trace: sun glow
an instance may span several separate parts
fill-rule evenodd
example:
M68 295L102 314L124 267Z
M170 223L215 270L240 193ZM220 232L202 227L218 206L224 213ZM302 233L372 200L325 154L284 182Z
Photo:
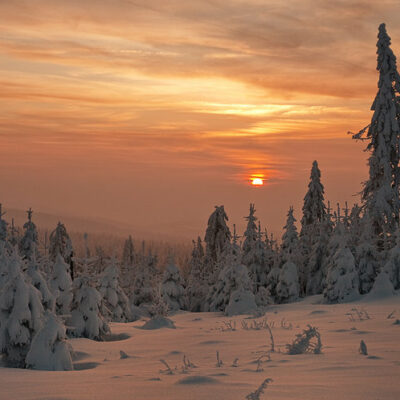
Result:
M251 184L254 186L263 186L264 184L264 180L262 178L256 177L252 177L251 180Z

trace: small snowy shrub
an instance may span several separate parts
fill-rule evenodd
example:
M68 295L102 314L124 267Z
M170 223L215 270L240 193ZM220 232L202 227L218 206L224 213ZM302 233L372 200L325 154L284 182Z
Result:
M185 293L181 276L179 270L174 263L171 258L165 270L161 286L161 295L163 299L167 304L170 311L176 311L184 308L184 293Z
M68 321L68 335L75 337L84 337L95 340L104 340L105 336L110 333L109 327L100 312L102 299L101 295L95 288L90 286L88 277L83 276L74 280L74 294L73 298L71 316Z
M58 317L51 312L47 311L45 317L45 321L43 326L34 337L29 351L26 358L26 367L39 370L60 371L66 371L73 370L71 355L71 349L66 340L66 336L65 327L58 318Z
M113 258L103 274L100 285L99 291L102 295L106 311L104 313L111 321L118 322L127 322L132 320L132 315L128 298L119 284L119 273L116 264L116 260Z
M286 344L288 354L293 355L309 353L317 354L321 354L322 344L320 334L317 328L307 325L307 329L303 330L303 332L296 335L296 337L292 344Z

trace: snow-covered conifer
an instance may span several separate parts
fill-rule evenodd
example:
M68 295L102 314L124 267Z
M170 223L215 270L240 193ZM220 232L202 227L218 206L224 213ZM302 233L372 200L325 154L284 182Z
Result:
M359 281L359 289L361 294L365 294L370 291L377 275L379 271L382 257L382 254L377 250L376 241L377 237L374 235L372 223L367 209L361 221L361 231L358 244L355 250L356 263L358 267Z
M70 308L73 296L72 293L72 283L69 266L64 260L64 259L59 253L56 258L55 263L53 269L53 275L50 282L50 288L55 298L56 312L59 315L68 315L70 312Z
M388 278L392 284L394 289L396 290L400 289L400 228L396 232L396 242L394 247L389 251L388 256L387 262L386 262L382 271L388 275Z
M204 241L206 245L205 258L205 269L209 279L210 284L214 283L222 266L226 252L230 247L231 233L226 223L228 220L227 214L225 213L224 206L216 206L214 211L209 218Z
M348 246L348 235L342 222L339 219L333 235L335 242L337 243L336 250L330 259L330 264L327 273L326 282L326 286L323 293L325 301L329 303L339 303L354 300L359 294L359 279L355 264L355 260Z
M194 312L202 311L208 290L208 286L207 281L204 275L204 251L200 237L198 237L197 242L193 240L193 248L189 264L189 272L187 280L187 284L185 290L185 296L188 310Z
M99 341L104 340L105 336L110 332L109 326L100 312L102 305L102 295L93 287L90 284L89 278L85 274L74 280L73 295L73 300L71 308L71 316L68 320L68 335L75 337L83 337Z
M50 236L49 253L49 257L52 262L55 262L58 254L62 256L65 262L70 266L71 278L72 280L74 277L74 270L73 259L74 253L73 249L72 242L68 234L64 224L59 221L55 230L51 232Z
M296 264L293 263L290 258L284 263L280 271L278 281L276 288L276 295L278 302L282 303L286 303L290 302L295 301L299 298L300 291L299 286L299 280L297 268Z
M42 327L33 338L30 348L26 358L26 367L38 370L59 371L68 371L73 370L73 367L71 355L71 349L66 340L66 330L64 325L55 314L50 311L47 311L44 317L44 323Z
M247 268L234 257L232 251L230 251L226 259L226 265L221 271L215 284L210 289L206 303L206 311L225 311L231 300L231 296L235 293L233 302L238 303L241 299L246 302L247 312L250 312L251 307L254 311L257 307L252 289L252 283L248 274ZM230 308L230 312L234 311L233 303Z
M248 266L254 262L254 257L255 247L257 239L258 230L256 222L257 218L255 215L255 204L250 204L249 216L245 217L247 221L247 227L244 233L244 240L242 246L242 261L244 265Z
M36 256L38 251L38 234L36 226L32 220L32 216L33 212L31 208L27 212L28 216L28 220L23 227L25 231L23 236L20 242L20 252L23 258L29 259L33 256Z
M130 234L127 240L125 241L123 249L122 261L124 265L133 266L135 262L135 257L136 259L134 247L133 240L131 235Z
M132 290L131 301L134 306L139 306L145 309L149 307L154 301L156 293L156 288L158 284L157 257L150 253L146 256L143 252L138 261L137 269L136 267Z
M117 322L127 322L132 320L132 315L128 298L119 284L119 270L117 266L117 261L114 256L109 262L109 266L105 270L102 276L99 291L103 297L104 304L108 313L102 313L112 321Z
M21 271L22 262L16 250L11 256L9 267L8 279L0 295L0 351L3 355L7 365L13 367L19 367L24 368L26 365L25 361L34 335L40 330L43 324L43 315L44 311L42 305L40 292L29 283Z
M257 306L263 307L271 303L272 301L266 290L267 280L267 276L271 269L268 258L269 252L262 238L261 226L259 222L256 239L254 244L254 248L248 255L252 254L252 257L248 257L247 261L251 263L247 266L250 278L253 285L253 293L254 293Z
M321 173L317 161L314 161L312 166L308 190L304 198L304 202L302 210L303 214L301 221L300 241L302 261L299 267L300 292L303 296L306 290L308 270L308 265L311 251L315 243L317 242L320 231L320 225L326 216L326 207L324 201L324 188L321 182Z
M374 111L371 122L368 126L353 136L354 139L363 139L368 140L367 150L371 152L368 162L369 166L369 178L364 184L362 195L363 204L370 216L374 234L382 238L378 247L382 248L385 239L383 236L394 232L399 222L400 199L399 194L400 179L399 158L399 138L400 134L399 115L400 76L397 70L396 59L390 47L390 38L387 33L385 24L380 24L379 29L377 47L377 68L379 72L378 91L370 110Z
M45 310L53 310L54 306L54 300L55 300L53 295L49 289L47 282L40 269L39 264L34 256L28 261L28 267L26 271L27 277L28 275L32 284L41 294L41 298L42 304Z
M320 231L317 239L312 248L309 258L307 272L306 294L309 295L321 294L323 291L326 274L324 268L327 267L326 262L328 254L328 248L332 230L332 228L330 212L329 211L320 225Z
M0 202L0 241L1 241L5 242L7 239L7 229L8 223L2 218L5 214L6 213L2 211L2 205Z
M19 241L19 234L18 230L15 226L14 222L14 218L12 218L12 220L9 232L8 241L11 247L13 248L18 245Z
M286 224L283 228L284 229L284 233L282 237L281 251L281 255L282 263L288 262L289 258L292 262L297 263L299 262L298 236L297 229L295 224L296 220L293 214L293 207L290 207L287 215L287 219Z
M170 255L167 267L165 269L161 285L161 295L163 299L166 303L171 311L175 311L180 310L184 308L184 294L185 292L181 275L179 270L175 264L172 257Z

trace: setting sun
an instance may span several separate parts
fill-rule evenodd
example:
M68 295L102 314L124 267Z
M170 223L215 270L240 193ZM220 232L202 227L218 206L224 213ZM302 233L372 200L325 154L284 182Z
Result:
M264 184L264 182L262 178L251 178L251 184L255 186L263 186Z

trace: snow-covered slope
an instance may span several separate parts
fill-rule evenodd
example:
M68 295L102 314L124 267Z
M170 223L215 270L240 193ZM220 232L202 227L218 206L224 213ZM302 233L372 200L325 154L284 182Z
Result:
M228 318L219 313L180 313L171 317L177 329L142 330L143 321L111 324L114 341L98 342L86 339L74 339L70 341L75 351L75 371L53 372L0 368L0 400L19 399L98 400L121 399L171 400L188 399L242 399L257 388L266 377L274 379L260 399L305 399L309 400L334 399L358 400L395 399L400 398L400 325L393 324L400 318L400 296L375 301L330 305L318 304L322 297L314 296L301 302L271 307L265 316L273 326L272 331L275 341L276 352L271 354L271 361L262 362L258 368L263 370L256 373L258 366L256 360L271 347L268 330L246 330L242 328L242 321L253 324L254 319L241 316ZM307 324L318 327L323 343L322 355L285 355L285 348ZM189 367L185 374L182 370L184 354L197 368ZM361 339L366 343L369 356L363 356L358 351ZM370 319L360 320L356 311L366 311ZM167 369L160 359L167 361L174 374L159 372ZM224 364L217 368L216 351ZM234 331L228 329L224 321L237 326ZM239 359L236 367L232 366L235 358ZM263 317L254 320L261 322ZM393 312L392 318L386 318Z

